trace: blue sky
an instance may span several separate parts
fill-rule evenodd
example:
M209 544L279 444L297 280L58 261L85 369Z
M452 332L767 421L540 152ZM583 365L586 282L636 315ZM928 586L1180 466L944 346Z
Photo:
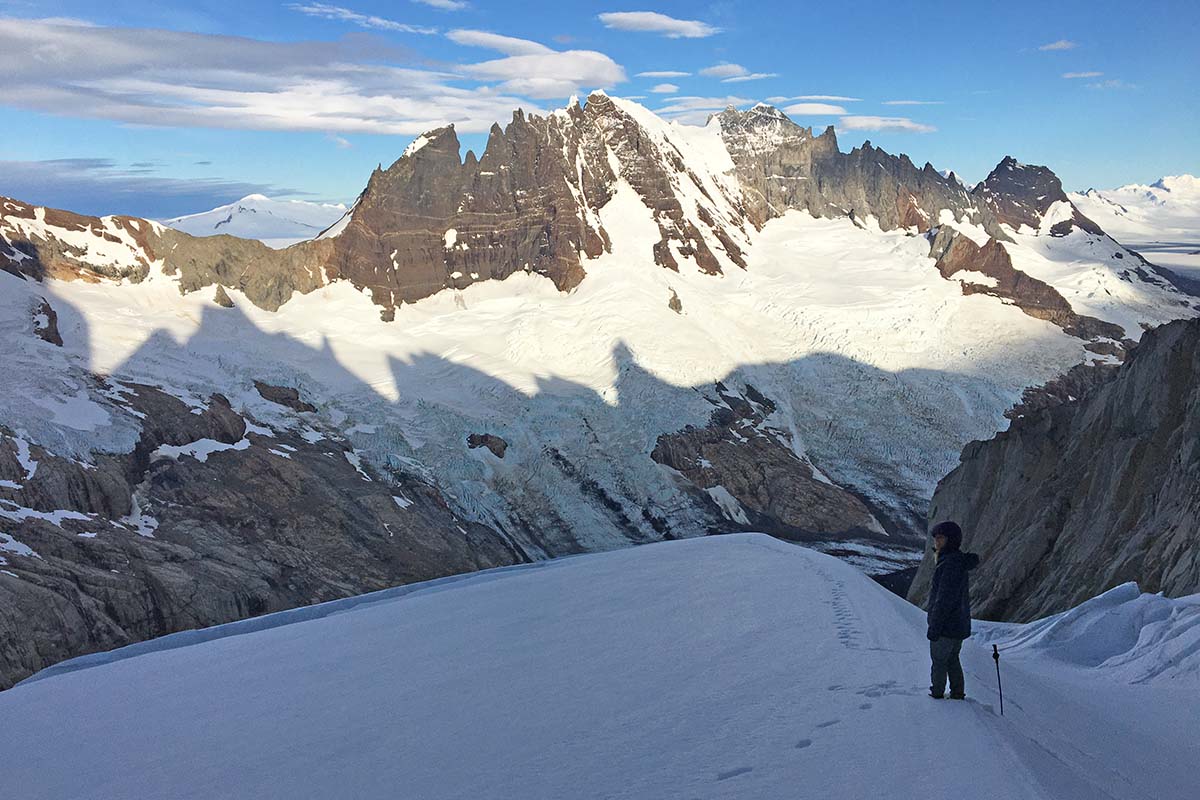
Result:
M1164 174L1200 173L1198 104L1200 4L1188 2L973 2L739 3L489 2L485 0L338 0L319 2L36 2L0 0L0 104L5 134L0 141L0 194L89 213L124 213L162 217L207 209L253 191L316 200L350 201L376 164L391 164L415 134L453 120L466 147L481 149L491 122L508 122L513 108L549 110L598 86L684 122L697 123L726 105L773 101L802 125L836 125L843 151L866 141L978 181L1006 154L1054 168L1069 189L1152 181Z

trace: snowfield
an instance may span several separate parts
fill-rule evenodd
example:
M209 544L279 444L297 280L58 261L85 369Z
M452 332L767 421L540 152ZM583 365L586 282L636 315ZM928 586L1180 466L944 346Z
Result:
M1109 190L1090 189L1083 193L1071 193L1070 200L1087 216L1096 222L1113 237L1141 253L1147 260L1200 280L1200 180L1193 175L1165 176L1151 185L1132 184Z
M174 636L58 665L1 694L0 796L18 798L522 798L932 798L972 796L999 800L1194 799L1200 746L1195 717L1200 659L1200 596L1171 602L1123 586L1063 616L1025 626L985 625L982 637L1009 647L1003 656L1005 715L1000 717L990 645L973 639L963 648L969 701L930 700L924 614L841 561L755 533L658 544L450 578ZM1152 670L1128 671L1122 652Z
M163 220L164 225L195 236L207 236L225 234L242 238L257 239L270 247L278 249L315 237L348 212L344 204L325 204L294 200L276 200L260 194L251 194L235 202L204 212Z
M601 213L605 229L614 231L613 252L584 263L589 275L577 289L563 294L542 276L523 274L446 291L399 309L394 322L384 323L368 297L341 280L291 300L276 312L263 311L229 288L236 309L220 309L209 290L180 295L178 280L155 267L141 284L50 281L41 287L1 273L0 326L18 346L0 354L0 366L25 388L0 396L0 418L16 420L34 441L79 458L96 449L130 448L134 431L120 415L101 427L103 408L76 402L80 425L50 425L43 409L52 399L87 386L82 370L157 385L180 397L204 397L216 390L269 425L276 414L254 391L252 380L301 387L330 425L363 425L351 440L368 462L416 468L446 490L459 515L517 532L528 526L513 513L513 496L533 502L523 515L572 519L586 549L609 549L628 540L600 516L581 512L578 490L562 490L562 474L545 466L544 448L553 447L609 493L665 516L681 506L677 479L648 457L659 434L708 423L714 382L753 385L779 406L769 424L791 434L788 445L834 483L854 488L900 521L914 520L965 444L1007 427L1003 414L1028 386L1044 383L1090 357L1082 342L990 295L963 295L959 280L944 280L933 266L926 238L791 212L755 233L746 268L709 276L687 261L678 273L654 265L651 254L660 234L649 210L624 182ZM41 291L56 309L65 346L60 351L22 334ZM1125 319L1158 324L1182 313L1154 297L1112 301ZM504 461L482 460L454 444L485 430L510 443ZM674 519L680 530L704 530L703 519ZM736 502L721 507L732 522L743 514ZM682 303L682 314L667 307L673 291ZM541 554L537 542L524 542L531 557ZM1104 285L1125 286L1114 275Z

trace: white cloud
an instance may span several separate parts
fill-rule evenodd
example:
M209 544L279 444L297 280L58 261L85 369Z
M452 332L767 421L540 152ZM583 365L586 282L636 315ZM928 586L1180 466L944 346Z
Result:
M359 32L337 41L277 42L238 37L140 28L113 28L0 17L0 75L4 76L4 103L9 107L152 126L275 130L413 135L453 122L460 132L484 132L519 106L538 111L527 98L566 97L583 87L611 85L625 79L623 69L603 54L586 51L557 52L519 38L472 39L517 55L438 71L390 66L389 62L412 59L411 53ZM484 85L462 85L473 78Z
M740 65L726 62L725 62L698 70L700 75L708 77L725 78L742 76L749 74L749 70Z
M800 103L783 108L784 113L790 116L816 115L823 116L839 116L847 114L846 109L840 106L836 105L821 103Z
M353 148L353 144L345 138L339 135L332 133L326 133L326 139L332 142L340 149L348 149Z
M1088 88L1099 89L1134 89L1138 88L1136 84L1129 83L1120 79L1109 79L1104 81L1096 82L1088 84Z
M775 104L786 102L791 98L784 96L772 96L766 98L766 102L770 103Z
M915 122L907 118L858 115L840 117L839 127L848 130L888 131L897 131L923 133L933 132L937 130L934 126Z
M1075 79L1094 78L1102 76L1104 72L1094 71L1087 71L1083 72L1071 72L1063 73L1062 76L1065 79Z
M1079 45L1071 40L1061 39L1050 43L1039 46L1037 50L1044 51L1063 51L1076 48Z
M428 35L437 33L437 28L411 25L373 15L363 14L346 8L323 3L310 3L306 4L292 3L286 7L309 16L348 22L366 28L396 32L424 34Z
M443 10L453 11L462 10L469 7L469 3L462 0L411 0L411 2L422 4Z
M687 125L704 125L711 114L731 106L736 107L750 105L754 100L736 96L705 97L697 96L677 96L669 99L669 103L655 111L661 116Z
M660 13L647 11L613 12L599 14L598 18L607 28L619 30L657 33L670 38L704 38L718 33L722 30L701 21L677 19Z
M678 92L679 88L677 85L669 83L661 83L650 89L650 93L663 94L672 94Z
M637 73L635 77L646 78L674 78L691 76L691 72L679 71L674 71L669 70L665 71L649 71Z
M902 100L891 100L887 101L883 101L882 105L899 106L914 106L937 105L942 105L945 101Z
M549 47L534 41L477 30L456 29L449 31L446 35L449 39L461 45L493 50L512 56L546 54L556 52Z
M778 77L778 73L753 73L745 75L740 75L723 79L722 83L728 83L743 82Z
M607 88L627 80L623 68L607 56L595 51L573 51L551 52L515 55L460 67L462 72L483 81L498 81L500 90L542 99L562 97L580 93L583 88Z

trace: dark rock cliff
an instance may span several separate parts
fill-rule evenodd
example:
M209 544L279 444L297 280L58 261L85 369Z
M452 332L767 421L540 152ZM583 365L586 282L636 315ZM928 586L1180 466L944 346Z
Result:
M56 661L163 635L412 582L525 560L498 532L456 517L436 489L407 475L371 472L337 433L308 434L250 424L219 395L210 397L201 412L153 387L124 383L111 386L124 401L111 409L139 417L143 428L135 449L125 454L97 454L91 464L57 456L0 427L0 690Z
M972 598L977 617L1023 622L1066 609L1121 583L1136 580L1145 591L1181 596L1200 591L1200 319L1173 322L1146 333L1115 376L1076 400L1030 411L990 441L972 443L963 451L961 464L939 484L930 508L930 523L950 519L960 522L965 532L964 547L982 555L982 565L973 573ZM908 596L915 603L925 602L933 566L929 552Z

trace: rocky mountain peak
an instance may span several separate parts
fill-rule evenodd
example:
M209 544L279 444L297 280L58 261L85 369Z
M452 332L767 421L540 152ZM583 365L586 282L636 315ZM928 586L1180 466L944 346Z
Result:
M1051 235L1064 235L1076 226L1091 233L1102 234L1102 230L1071 204L1057 175L1047 166L1024 164L1011 156L1005 156L983 181L976 185L972 193L994 213L999 221L1019 231L1023 225L1038 231L1046 221L1051 223ZM1054 220L1049 220L1046 215L1056 203L1066 203Z

